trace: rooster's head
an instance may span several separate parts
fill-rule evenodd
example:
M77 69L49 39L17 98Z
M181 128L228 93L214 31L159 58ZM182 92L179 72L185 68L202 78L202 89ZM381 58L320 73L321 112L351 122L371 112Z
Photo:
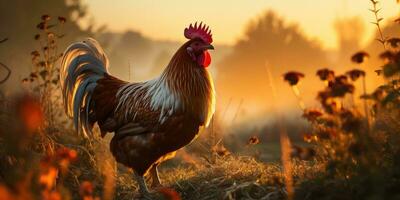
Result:
M186 38L190 40L187 44L187 46L186 50L189 55L192 59L193 61L197 62L199 66L207 67L210 65L211 61L211 57L208 51L209 50L211 50L215 48L211 45L212 41L212 36L211 31L208 26L204 25L206 24L201 23L197 26L197 21L194 25L194 27L191 23L190 26L184 30L184 34Z

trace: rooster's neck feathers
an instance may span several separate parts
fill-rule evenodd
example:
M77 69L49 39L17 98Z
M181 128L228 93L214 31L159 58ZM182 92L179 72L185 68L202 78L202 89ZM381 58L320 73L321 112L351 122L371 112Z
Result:
M188 112L200 117L200 121L207 126L213 113L215 104L214 89L210 74L202 67L192 60L186 50L189 42L181 47L175 54L162 74L157 78L146 82L138 83L130 83L121 88L117 94L120 101L116 111L123 111L125 114L125 120L129 120L133 117L134 118L136 110L146 108L156 111L160 111L159 121L162 123L170 116L179 111L187 113Z

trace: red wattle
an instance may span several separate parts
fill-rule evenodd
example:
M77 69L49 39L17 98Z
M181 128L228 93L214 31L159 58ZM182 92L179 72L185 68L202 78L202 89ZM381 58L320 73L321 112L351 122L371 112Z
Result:
M208 67L210 65L211 61L211 57L208 51L204 51L203 54L203 62L202 64L204 67Z

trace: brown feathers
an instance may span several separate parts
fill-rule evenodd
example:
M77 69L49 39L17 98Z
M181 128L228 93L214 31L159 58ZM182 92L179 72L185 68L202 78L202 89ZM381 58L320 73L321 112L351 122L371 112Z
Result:
M105 77L97 81L97 85L94 91L92 98L92 102L91 106L95 114L95 118L98 122L100 128L110 132L114 130L108 127L107 128L102 126L108 118L112 117L114 111L117 104L117 100L116 95L118 91L123 85L127 83L105 73Z

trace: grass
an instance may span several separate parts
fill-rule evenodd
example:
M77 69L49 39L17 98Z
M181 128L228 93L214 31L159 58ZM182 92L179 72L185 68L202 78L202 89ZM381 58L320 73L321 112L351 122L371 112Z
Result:
M201 200L212 199L286 199L287 193L283 181L283 172L280 163L265 163L257 161L253 157L229 155L231 156L218 157L215 162L211 164L205 161L198 165L182 165L172 168L167 167L162 168L160 176L166 186L174 189L180 194L182 199L197 199ZM320 173L317 168L322 169L322 165L316 165L312 162L299 161L294 164L294 174L295 180L301 180L307 177L315 176L315 173ZM116 199L130 199L136 195L132 192L132 188L138 188L130 177L125 174L119 179L124 188L117 188Z

